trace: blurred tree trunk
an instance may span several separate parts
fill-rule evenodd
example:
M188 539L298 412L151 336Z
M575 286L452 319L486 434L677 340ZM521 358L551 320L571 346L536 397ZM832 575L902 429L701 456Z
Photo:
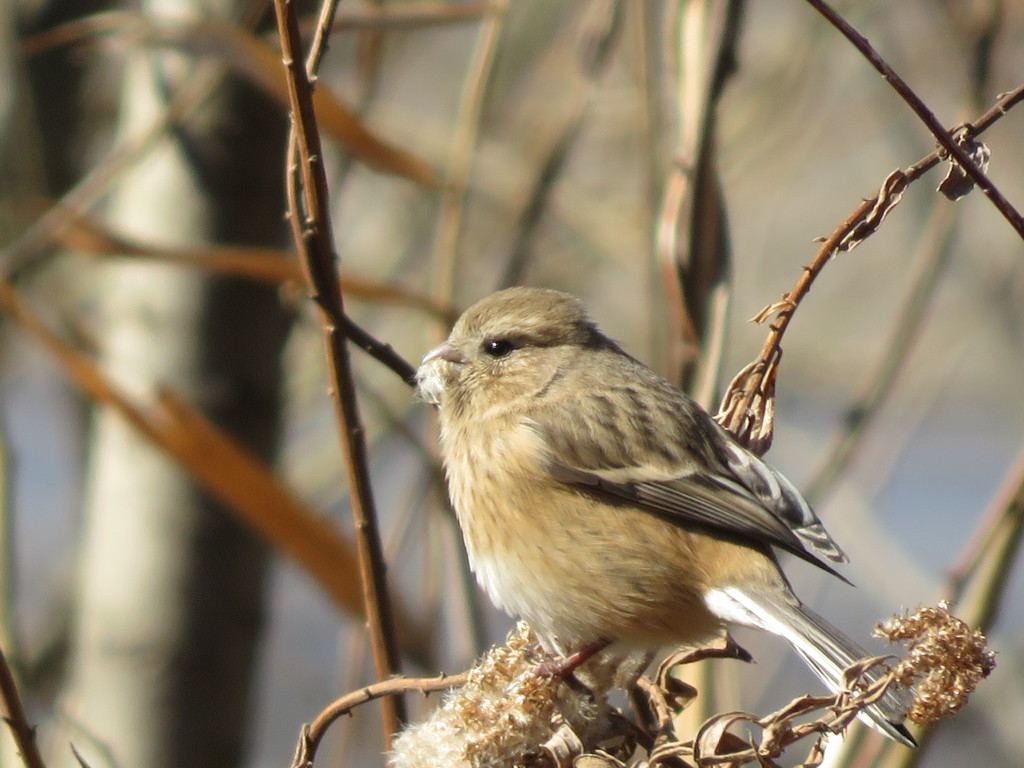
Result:
M237 766L243 757L257 647L263 621L268 552L256 537L202 491L166 455L149 445L116 414L98 412L90 447L82 545L67 682L60 702L71 728L55 740L51 765L74 763L66 744L70 739L90 764L157 767ZM107 372L143 403L161 385L174 388L262 458L273 460L279 435L280 355L290 322L274 288L174 266L127 260L101 265L95 300L100 313L100 353ZM156 149L125 173L111 198L106 217L112 228L144 241L180 245L210 241L280 246L284 235L281 160L286 124L282 114L246 84L229 78L221 83L201 108L163 138ZM210 70L169 52L140 51L128 56L122 95L121 132L136 133L155 121L181 84ZM180 15L208 13L211 3L149 0L142 12Z

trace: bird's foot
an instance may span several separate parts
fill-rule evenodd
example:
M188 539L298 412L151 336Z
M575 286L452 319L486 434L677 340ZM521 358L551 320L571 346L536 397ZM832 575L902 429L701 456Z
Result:
M540 676L559 677L567 681L572 677L574 671L591 658L610 645L612 640L601 638L566 656L551 658L537 665L536 674Z

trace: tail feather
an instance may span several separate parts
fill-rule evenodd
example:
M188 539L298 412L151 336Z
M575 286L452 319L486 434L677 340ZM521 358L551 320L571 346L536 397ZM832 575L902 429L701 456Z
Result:
M844 688L843 671L852 664L868 656L867 652L825 619L788 595L753 594L735 587L731 587L709 593L707 600L712 610L725 620L765 630L785 638L818 677L835 693ZM912 703L912 695L909 689L892 686L880 700L863 711L861 718L894 740L908 746L916 746L916 742L902 723ZM865 675L871 683L881 677L881 671L872 670Z

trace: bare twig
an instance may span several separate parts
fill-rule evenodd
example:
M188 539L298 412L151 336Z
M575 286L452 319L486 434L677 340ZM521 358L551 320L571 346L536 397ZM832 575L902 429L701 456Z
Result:
M357 541L364 602L377 677L384 680L398 671L398 652L385 575L385 567L371 488L364 433L359 414L353 377L344 332L347 322L337 273L328 203L328 192L319 134L313 110L312 87L309 75L299 57L301 49L297 15L293 0L274 0L277 20L302 183L302 212L293 191L289 190L289 206L294 238L304 266L309 294L319 310L338 429L344 455ZM381 703L385 740L388 749L402 719L402 707L399 699L391 698Z
M306 61L306 71L311 83L315 82L322 58L326 51L337 9L340 0L327 0L322 2L314 33L314 37Z
M770 400L774 387L774 380L782 353L781 342L794 313L821 271L837 253L853 248L876 231L886 213L892 208L909 185L917 180L941 161L941 153L937 150L927 155L904 171L897 170L887 178L879 192L864 201L825 239L810 265L806 266L793 288L762 319L775 315L768 336L757 359L742 370L734 379L724 397L716 419L752 450L762 453L770 447L772 435ZM1002 95L989 110L975 121L958 127L957 132L967 140L978 136L1024 99L1024 85Z
M893 331L873 373L867 377L859 395L854 398L843 419L843 427L824 454L825 458L806 486L804 494L813 505L828 493L846 469L893 389L905 359L917 337L950 259L952 251L951 242L959 209L951 206L935 206L930 214L907 281L908 295L892 325ZM976 110L982 108L989 89L991 52L1002 26L1003 15L999 2L973 7L966 13L952 0L943 3L949 21L973 51L970 102Z
M26 768L45 768L45 764L39 751L35 736L35 730L27 721L23 705L12 672L1 649L0 652L0 705L2 705L3 718L12 733Z
M291 768L311 768L319 745L329 728L338 718L350 713L356 707L382 697L392 697L408 692L418 691L424 694L458 687L466 683L468 675L464 673L450 676L442 675L432 678L408 678L398 677L379 682L348 694L336 700L323 710L312 723L303 726Z
M823 0L806 0L855 46L913 110L933 135L943 149L963 170L983 192L1023 239L1024 237L1024 218L1001 193L982 170L957 141L953 131L947 131L937 118L917 95L870 44L868 40L855 29Z

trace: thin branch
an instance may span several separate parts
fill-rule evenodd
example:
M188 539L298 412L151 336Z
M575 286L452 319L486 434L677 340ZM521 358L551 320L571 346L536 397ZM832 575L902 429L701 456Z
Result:
M418 691L425 694L457 687L464 685L468 677L467 672L451 676L443 675L432 678L410 678L398 677L383 681L349 693L333 702L320 713L312 723L303 726L293 763L291 768L311 768L318 748L328 729L339 718L350 713L356 707L382 697L393 697L407 692Z
M772 434L771 405L775 377L782 353L781 342L794 313L817 277L837 253L851 250L876 231L887 213L896 205L906 189L942 160L942 154L937 149L903 171L897 170L887 178L879 192L862 202L823 242L810 265L804 267L801 275L792 289L782 300L766 308L756 319L760 322L770 317L775 317L759 356L736 376L722 400L717 419L752 450L761 454L770 447ZM977 137L1024 99L1024 85L1002 95L990 109L975 121L958 126L955 130L967 140Z
M938 119L917 95L878 53L864 37L823 0L806 0L852 43L914 111L944 149L983 192L1024 240L1024 218L1000 192L983 171L956 140L952 132L947 131Z
M293 124L292 135L298 156L302 186L302 208L300 213L296 193L289 191L289 215L297 248L302 259L309 293L319 311L339 436L344 456L360 564L360 575L376 674L381 680L390 677L398 670L398 652L385 574L385 567L370 482L364 430L360 420L352 371L343 330L347 324L337 271L329 213L328 192L319 134L313 109L312 86L308 73L299 58L301 49L297 14L293 0L275 0L274 4L286 77ZM388 749L403 718L401 700L390 698L381 704L385 742Z
M315 27L314 36L306 62L306 71L311 83L315 83L322 58L326 51L339 0L324 0L321 5L319 16Z
M45 764L39 751L35 736L35 730L27 721L23 705L12 672L1 649L0 652L0 706L2 706L3 718L12 733L26 768L45 768Z
M380 341L350 319L346 314L340 318L339 328L346 338L368 354L394 372L409 386L414 387L416 383L416 368L409 363L396 352L391 345Z

